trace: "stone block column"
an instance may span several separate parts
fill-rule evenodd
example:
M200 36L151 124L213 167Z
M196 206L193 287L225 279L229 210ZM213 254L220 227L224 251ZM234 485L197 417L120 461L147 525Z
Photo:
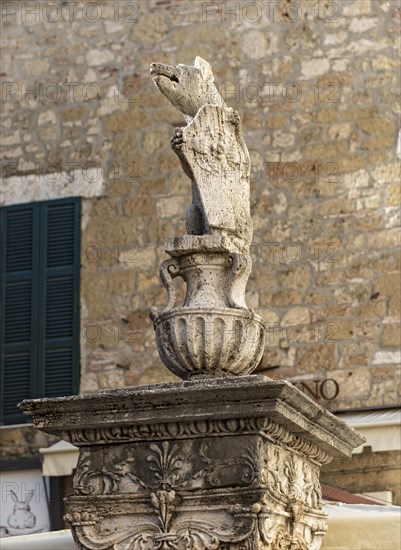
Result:
M335 457L345 457L364 440L358 433L318 405L286 381L272 381L262 376L244 376L235 378L218 378L168 384L107 390L95 395L25 401L22 406L25 413L31 415L37 428L56 435L80 447L79 459L74 481L74 494L67 501L69 511L67 515L78 550L284 550L318 550L326 530L326 514L322 505L319 478L320 467Z

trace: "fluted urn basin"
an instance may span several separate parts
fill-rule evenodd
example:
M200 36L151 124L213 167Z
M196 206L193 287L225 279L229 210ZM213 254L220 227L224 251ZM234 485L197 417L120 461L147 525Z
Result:
M176 375L184 379L200 376L246 375L252 372L259 362L263 353L265 340L265 327L262 318L248 310L234 309L187 308L180 307L161 313L155 321L158 350L163 363Z

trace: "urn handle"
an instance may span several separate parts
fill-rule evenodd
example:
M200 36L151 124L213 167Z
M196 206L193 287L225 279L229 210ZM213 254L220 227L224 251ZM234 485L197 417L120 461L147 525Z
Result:
M171 258L162 262L160 266L160 277L163 285L167 291L168 297L168 302L166 308L162 311L165 312L171 310L175 306L176 298L176 289L174 284L173 279L179 275L179 268ZM155 307L151 308L150 316L152 320L155 320L159 313Z
M238 253L231 253L228 259L228 264L231 270L231 275L228 290L228 294L229 306L233 308L248 309L245 300L245 295L246 285L251 271L252 263L251 257L249 255L245 255Z

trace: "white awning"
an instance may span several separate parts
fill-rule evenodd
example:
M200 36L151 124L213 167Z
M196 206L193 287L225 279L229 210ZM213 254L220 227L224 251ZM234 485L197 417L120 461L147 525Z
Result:
M401 450L401 410L393 409L388 410L370 411L365 411L350 413L336 413L337 417L345 421L367 438L367 442L362 445L353 451L353 454L362 452L363 447L370 446L373 452L384 451Z
M59 531L30 535L14 536L5 538L1 538L1 550L74 550L76 547L70 530L63 530Z
M47 448L42 448L38 450L43 456L42 472L44 476L66 476L71 475L74 468L76 468L78 457L78 448L65 441L60 441L55 444Z
M396 550L400 549L401 533L401 507L395 506L385 506L333 504L326 504L323 509L329 513L328 524L328 531L323 540L321 550Z

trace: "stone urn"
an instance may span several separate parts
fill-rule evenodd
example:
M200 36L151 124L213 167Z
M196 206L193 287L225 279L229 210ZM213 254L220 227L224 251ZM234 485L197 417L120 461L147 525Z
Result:
M263 320L245 305L245 288L251 269L251 256L231 252L223 238L209 235L193 236L188 235L167 240L166 250L172 258L161 263L160 276L168 294L168 305L161 314L153 307L151 315L156 333L157 346L162 361L173 373L184 379L200 376L221 376L250 374L257 366L263 353L265 340L265 325ZM175 277L180 277L186 282L186 296L182 306L176 307L176 289L174 283Z

